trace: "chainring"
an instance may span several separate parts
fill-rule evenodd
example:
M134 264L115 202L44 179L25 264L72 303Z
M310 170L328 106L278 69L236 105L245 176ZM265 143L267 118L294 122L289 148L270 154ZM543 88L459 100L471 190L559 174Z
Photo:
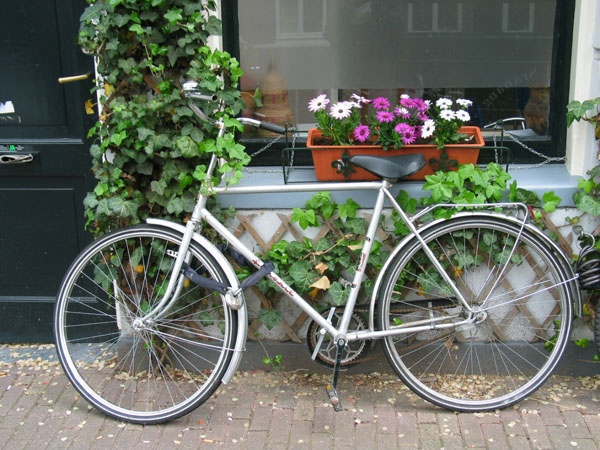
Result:
M366 340L356 340L348 343L343 352L341 363L342 366L348 366L358 364L366 355L370 346L370 342ZM326 334L322 344L316 357L318 362L328 367L333 368L335 363L336 355L336 346L331 336ZM319 332L320 328L316 322L311 321L308 328L307 335L307 343L309 350L312 356L321 335ZM365 322L360 314L355 310L351 317L348 332L363 330L367 328ZM336 328L343 314L343 308L336 308L332 318L332 323ZM329 310L325 310L321 315L327 319Z

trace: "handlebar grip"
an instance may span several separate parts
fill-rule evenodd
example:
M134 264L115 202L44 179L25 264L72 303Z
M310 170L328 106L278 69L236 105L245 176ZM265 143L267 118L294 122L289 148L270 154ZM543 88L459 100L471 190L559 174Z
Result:
M265 129L265 130L280 134L282 134L282 135L286 133L286 128L272 123L267 122L263 122L261 121L259 125L259 128Z

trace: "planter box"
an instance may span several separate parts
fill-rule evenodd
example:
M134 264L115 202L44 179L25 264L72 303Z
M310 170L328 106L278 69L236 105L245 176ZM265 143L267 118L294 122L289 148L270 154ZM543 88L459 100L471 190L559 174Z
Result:
M423 154L427 162L425 167L416 173L404 178L408 180L423 180L425 176L433 174L436 169L430 165L430 160L434 159L439 161L443 151L447 153L448 161L454 160L459 164L477 163L480 148L486 145L479 127L465 126L459 131L469 136L474 136L473 143L448 145L439 151L435 145L406 145L399 149L383 150L381 146L371 145L336 146L324 145L314 145L315 141L322 137L321 131L313 128L309 130L307 142L307 146L311 151L317 179L321 181L344 181L377 180L376 176L365 170L354 166L348 167L347 159L353 155L366 154L377 156L389 156L418 153ZM349 173L344 171L344 167L353 170Z

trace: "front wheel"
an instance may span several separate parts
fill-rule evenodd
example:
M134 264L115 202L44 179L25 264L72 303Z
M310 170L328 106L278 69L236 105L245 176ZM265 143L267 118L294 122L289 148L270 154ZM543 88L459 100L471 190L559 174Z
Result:
M535 233L512 222L498 217L481 215L451 219L425 230L422 236L475 313L470 315L428 259L417 240L413 238L388 266L378 297L378 323L382 330L406 327L413 321L431 321L429 326L417 331L384 338L384 350L391 365L401 379L416 393L434 404L458 411L485 411L505 407L520 401L541 386L550 375L563 353L570 334L572 318L572 299L567 272L549 247ZM456 324L470 317L470 323Z
M58 291L54 322L55 340L60 361L69 379L80 394L104 413L122 420L140 423L155 423L168 421L186 414L204 402L218 387L231 359L237 330L237 319L220 294L191 284L186 279L176 302L165 316L150 324L143 324L138 319L145 316L162 297L169 281L181 238L179 233L162 227L139 225L108 234L88 246L71 265ZM201 275L226 283L225 273L205 249L192 241L189 265Z

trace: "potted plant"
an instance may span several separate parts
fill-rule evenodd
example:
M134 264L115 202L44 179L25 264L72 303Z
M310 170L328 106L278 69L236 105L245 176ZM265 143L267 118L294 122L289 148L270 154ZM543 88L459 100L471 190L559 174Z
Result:
M370 154L378 156L418 153L425 155L427 164L424 168L406 179L419 180L439 169L449 165L455 168L459 164L476 163L480 149L485 143L478 127L464 126L470 119L467 109L473 103L469 100L459 99L455 101L445 98L438 99L435 103L402 95L395 107L386 97L379 97L369 100L354 93L350 101L342 101L332 104L326 95L320 95L309 102L308 108L315 116L317 127L309 130L307 145L311 150L317 178L322 181L331 180L372 180L378 178L364 169L351 166L348 161L351 156L358 154Z

